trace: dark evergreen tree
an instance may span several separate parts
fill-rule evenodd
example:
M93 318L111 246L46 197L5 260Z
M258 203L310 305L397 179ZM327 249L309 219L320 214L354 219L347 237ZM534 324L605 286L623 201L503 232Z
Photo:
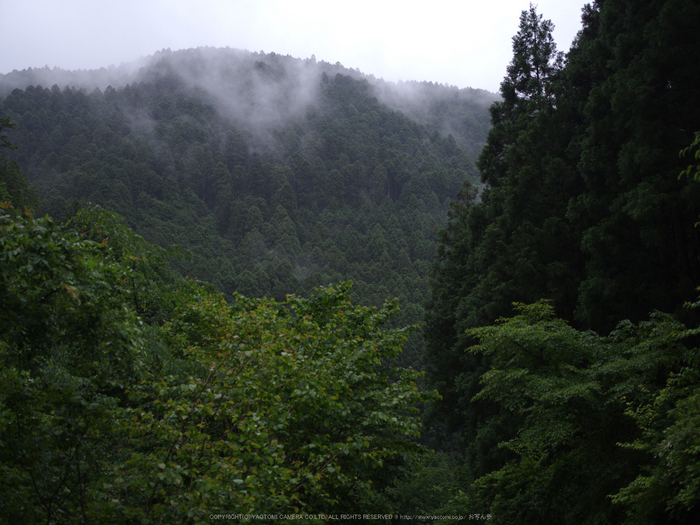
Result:
M39 198L35 189L21 171L17 162L8 160L4 153L0 151L0 202L9 202L16 208L21 210L25 208L33 209L37 207L39 203ZM7 116L0 118L0 149L5 150L16 150L17 146L9 142L4 130L9 129L13 129L14 125Z

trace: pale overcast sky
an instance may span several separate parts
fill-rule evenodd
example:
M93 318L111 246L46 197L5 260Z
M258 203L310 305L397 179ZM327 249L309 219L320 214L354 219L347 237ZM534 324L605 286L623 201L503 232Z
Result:
M130 61L165 48L174 50L202 46L228 47L307 58L314 54L317 59L350 67L386 80L424 80L464 87L482 88L497 92L512 56L511 39L518 29L520 12L529 8L529 0L372 0L337 1L324 0L0 0L0 73L45 66L69 69L93 69ZM554 36L560 51L567 51L580 26L580 16L585 0L539 0L538 11L555 24Z

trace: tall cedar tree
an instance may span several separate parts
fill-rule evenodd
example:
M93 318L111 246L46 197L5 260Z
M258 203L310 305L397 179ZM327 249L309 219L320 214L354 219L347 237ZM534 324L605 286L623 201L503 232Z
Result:
M466 355L463 351L473 343L463 332L467 328L490 323L496 318L510 313L512 300L536 300L561 269L558 259L566 254L554 241L565 242L570 235L562 221L567 207L560 191L545 191L547 182L560 174L553 159L561 150L558 130L545 126L553 111L552 81L560 73L562 59L552 38L553 23L545 19L532 6L521 14L519 32L513 39L514 56L501 87L502 101L491 106L492 128L478 164L486 188L476 205L476 192L467 185L453 205L448 226L440 235L440 243L432 274L432 299L427 303L426 324L426 358L433 383L444 399L432 415L436 420L446 418L449 429L462 428L470 471L478 476L495 468L507 457L495 447L515 421L505 421L490 402L471 403L471 399L478 392L480 376L488 369L488 360L481 355ZM557 295L566 297L572 293L556 288ZM528 164L528 170L518 169L524 163ZM538 140L544 135L551 141Z

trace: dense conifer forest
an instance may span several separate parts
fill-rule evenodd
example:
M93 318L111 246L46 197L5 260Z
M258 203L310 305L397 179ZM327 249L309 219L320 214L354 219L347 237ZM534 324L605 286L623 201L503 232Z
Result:
M429 383L443 398L431 407L428 426L443 424L462 454L459 507L491 510L494 523L696 523L700 518L699 398L696 301L700 275L698 145L700 122L700 41L693 22L700 14L698 2L606 0L585 7L577 40L565 56L557 52L551 36L552 25L532 7L521 15L519 32L513 39L514 56L501 87L502 100L490 107L493 127L477 163L485 188L478 202L470 191L451 207L449 224L441 233L431 279L431 298L426 307L425 340Z
M282 301L287 293L307 293L315 286L348 279L354 281L353 294L358 303L379 306L389 297L399 297L402 307L395 326L419 323L428 294L427 275L435 249L436 233L444 224L450 199L455 199L464 180L478 178L474 162L489 128L488 105L497 97L484 91L415 83L392 85L361 77L357 72L315 61L221 49L199 49L155 54L150 65L141 69L129 85L96 87L100 72L73 74L43 70L7 74L0 85L64 78L84 83L88 88L31 85L10 91L0 104L0 111L16 124L10 139L20 147L11 154L43 195L42 212L62 218L75 203L93 203L119 213L130 227L149 241L165 247L176 243L190 250L194 258L177 262L179 272L213 284L228 296L234 291L253 297L269 296ZM412 364L420 361L420 337L413 337L406 354Z
M135 63L99 71L27 70L0 75L0 488L4 502L0 523L191 523L209 521L212 514L314 515L305 522L326 522L322 514L373 514L377 523L397 523L401 516L424 516L423 522L692 524L700 520L700 392L697 297L700 280L700 34L700 5L691 0L598 0L582 9L582 28L568 53L557 52L547 14L523 10L500 95L424 82L389 83L335 63L228 49L164 50Z

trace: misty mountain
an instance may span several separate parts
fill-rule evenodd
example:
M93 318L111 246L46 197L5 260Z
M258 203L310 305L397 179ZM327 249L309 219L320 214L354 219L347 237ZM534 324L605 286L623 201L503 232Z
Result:
M439 229L444 225L449 207L465 180L477 181L474 159L485 142L489 126L488 107L495 96L481 90L461 89L429 83L388 83L336 64L227 49L202 48L176 52L164 51L121 68L73 72L46 69L16 72L0 77L0 112L17 124L9 139L20 148L10 154L41 192L44 213L67 218L80 206L91 202L119 213L136 232L160 246L179 245L191 250L193 257L172 262L180 273L208 281L229 296L232 292L283 299L286 293L305 293L314 286L352 278L355 302L380 306L388 296L399 296L402 310L395 323L403 325L420 322L429 287L427 278ZM415 335L407 348L407 362L418 362L420 339Z
M433 132L452 134L459 145L471 149L475 143L478 149L469 152L477 156L490 124L488 114L483 111L501 96L482 89L460 88L429 82L387 82L338 63L332 64L313 58L300 59L273 53L254 52L225 48L201 47L177 52L166 49L130 62L95 70L70 71L57 68L31 68L0 75L0 97L6 96L14 90L35 86L69 88L88 93L144 82L151 83L173 78L206 97L222 111L254 129L273 127L286 118L297 116L313 103L318 93L318 80L324 73L329 79L338 74L368 83L378 100L393 110L401 111Z

